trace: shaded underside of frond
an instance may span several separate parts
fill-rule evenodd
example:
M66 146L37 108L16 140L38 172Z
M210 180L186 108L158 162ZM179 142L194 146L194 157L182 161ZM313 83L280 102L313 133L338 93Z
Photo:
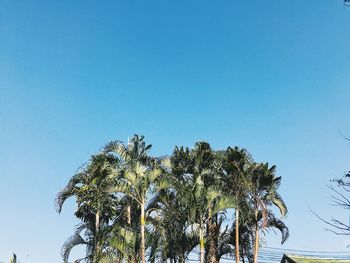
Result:
M68 262L69 256L71 251L75 246L80 245L86 245L87 243L81 236L79 233L77 233L75 234L69 238L68 239L64 244L61 250L61 252L62 258L65 263Z
M85 172L80 172L76 174L69 180L69 181L67 185L56 195L55 202L55 207L57 212L60 213L62 209L62 207L65 201L70 197L74 195L78 184L83 184L86 179L87 175Z

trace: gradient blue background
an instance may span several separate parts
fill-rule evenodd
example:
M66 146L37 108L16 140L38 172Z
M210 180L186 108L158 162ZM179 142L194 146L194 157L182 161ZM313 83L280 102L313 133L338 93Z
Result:
M0 0L0 261L8 261L11 253L16 252L23 263L61 262L60 249L66 238L73 233L74 226L77 222L74 218L74 200L69 201L59 216L54 209L54 198L79 166L109 140L118 139L126 141L133 133L142 133L153 146L153 154L170 154L175 145L192 146L197 140L208 140L215 149L223 149L230 144L247 148L257 161L266 161L277 165L277 173L283 177L281 192L289 208L288 225L292 234L283 247L346 252L350 239L324 231L325 225L309 212L311 208L326 217L334 216L348 220L348 212L330 206L330 192L326 186L331 178L343 175L350 167L350 145L339 132L350 135L349 105L350 89L350 9L345 8L341 0L246 1L162 0L138 1L60 1ZM267 238L267 246L278 246L280 237L272 233ZM78 249L72 255L77 256L83 252Z

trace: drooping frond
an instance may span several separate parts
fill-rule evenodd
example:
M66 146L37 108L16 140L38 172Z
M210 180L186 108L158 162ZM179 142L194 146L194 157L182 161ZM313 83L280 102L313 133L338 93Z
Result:
M135 187L134 187L126 180L120 180L116 182L115 183L115 184L107 189L108 192L111 193L115 192L116 193L121 193L129 196L135 200L135 201L140 202L140 194Z
M288 211L287 207L281 196L277 193L274 193L272 200L273 204L280 210L281 215L285 217L287 215Z
M220 259L224 255L233 253L233 251L234 251L232 246L233 244L233 238L231 238L231 235L227 225L219 234L217 253Z
M235 198L231 196L225 195L223 193L217 192L218 195L215 200L212 201L212 214L215 214L226 209L233 208L237 208L237 202Z
M129 160L129 156L127 147L120 141L111 141L104 146L102 150L103 153L114 153L120 156L121 160L123 161L127 161Z
M69 180L69 181L67 185L56 195L55 202L56 211L59 213L61 212L64 202L70 197L74 195L77 188L77 184L83 184L85 179L86 179L87 175L85 172L80 172L76 174Z
M269 228L278 229L281 233L282 237L281 240L281 244L282 244L288 239L289 235L289 230L287 226L286 226L284 222L279 219L275 218L271 213L267 222L267 226L265 227Z
M113 230L113 235L109 242L109 245L121 255L124 257L131 256L132 256L132 249L135 245L136 240L135 239L135 233L131 231L132 230L120 226L116 226Z
M77 228L74 235L73 235L69 238L66 241L62 247L61 252L62 258L65 263L68 262L69 256L71 251L75 246L80 245L88 244L82 237L80 233L87 228L85 224L82 224L77 227Z

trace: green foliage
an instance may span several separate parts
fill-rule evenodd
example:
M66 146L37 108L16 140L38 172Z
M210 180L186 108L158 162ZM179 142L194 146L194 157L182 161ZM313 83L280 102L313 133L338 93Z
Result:
M120 141L110 142L74 175L56 197L56 209L60 213L64 203L68 198L75 197L77 207L74 215L82 222L77 227L75 233L63 244L62 255L64 262L68 262L70 251L77 245L86 245L86 256L79 261L91 263L125 262L132 263L144 261L145 251L150 262L184 262L195 247L200 245L202 262L218 262L222 256L233 253L236 245L235 241L236 225L229 226L227 219L227 209L232 208L240 211L240 218L236 218L239 229L239 249L242 257L252 261L256 229L266 233L269 229L278 229L282 234L282 243L287 239L289 232L285 224L272 213L271 206L276 206L283 217L287 212L287 208L277 191L282 178L275 176L275 166L270 166L266 163L255 163L247 150L229 146L225 151L214 151L207 142L197 142L193 148L176 147L170 157L155 157L148 155L152 146L145 143L143 136L135 135L125 144Z
M118 205L118 198L113 194L107 192L106 190L113 181L112 174L113 170L112 168L117 162L111 155L103 154L98 154L91 157L88 163L79 169L79 170L71 179L68 183L56 196L56 210L60 213L64 202L69 198L74 196L76 200L77 208L74 215L83 222L77 228L75 232L64 244L61 252L64 262L68 262L69 255L72 248L78 245L86 245L86 256L83 260L90 262L96 262L101 255L103 244L106 240L109 227L109 221L113 219L116 215L116 209Z

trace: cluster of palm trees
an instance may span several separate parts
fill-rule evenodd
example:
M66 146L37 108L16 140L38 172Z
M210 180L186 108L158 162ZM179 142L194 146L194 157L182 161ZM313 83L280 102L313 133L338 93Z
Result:
M175 147L172 156L154 157L149 154L151 146L146 144L143 136L136 135L125 144L120 141L114 141L107 144L83 166L78 171L57 195L56 199L57 211L60 212L65 201L71 197L75 197L77 205L75 216L82 221L76 228L75 233L62 246L62 255L64 262L68 262L71 249L78 245L86 245L86 256L76 262L100 263L115 262L141 263L150 262L186 262L190 253L199 253L199 262L216 263L225 255L232 255L236 262L257 262L261 234L273 228L278 229L282 235L282 243L286 240L289 234L287 226L273 213L272 207L277 207L282 217L286 215L288 209L277 191L282 179L275 175L275 166L254 162L250 154L244 149L228 147L226 150L214 151L207 142L197 142L193 148Z

